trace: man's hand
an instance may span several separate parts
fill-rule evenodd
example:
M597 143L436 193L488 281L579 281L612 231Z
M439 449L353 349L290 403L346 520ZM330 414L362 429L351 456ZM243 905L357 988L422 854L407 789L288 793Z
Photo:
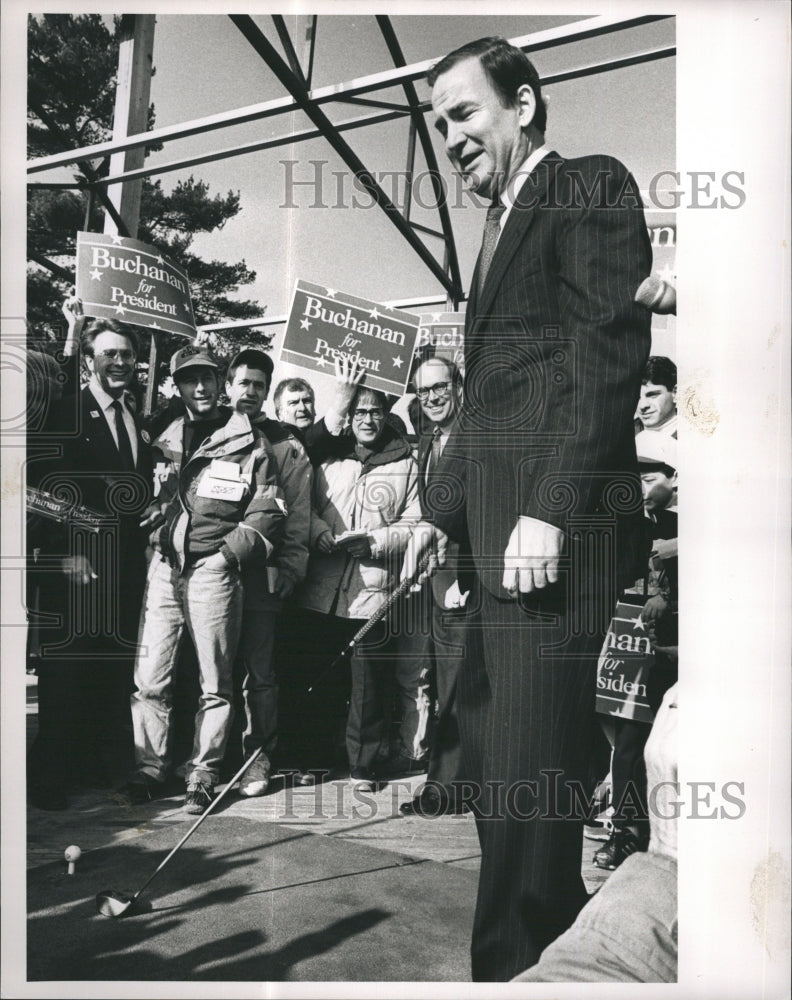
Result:
M139 526L141 529L146 528L154 530L164 523L165 517L159 505L155 504L148 508L143 519L141 521Z
M673 857L677 857L677 819L678 807L677 762L678 758L677 729L678 714L677 705L678 684L675 684L665 695L652 727L649 738L644 749L644 757L647 775L647 786L650 798L650 850Z
M660 594L648 597L640 616L643 621L647 623L656 623L667 613L669 606L668 601Z
M85 585L98 578L92 567L89 559L83 555L63 557L61 565L62 572L69 576L73 582Z
M294 576L290 573L279 570L274 589L274 595L279 598L285 600L291 596L296 588L297 582Z
M445 593L444 600L444 604L446 608L464 608L470 591L461 592L459 586L458 580L455 580Z
M335 390L333 399L325 416L325 425L330 433L336 436L343 430L352 401L365 373L365 368L359 365L357 361L351 361L347 358L339 359L337 356L334 362L335 374Z
M678 557L678 543L676 538L672 539L658 539L654 541L651 555L659 557L662 561Z
M330 531L324 531L317 539L315 543L315 548L320 552L324 554L329 554L335 551L337 547L334 537Z
M79 346L79 338L85 322L82 300L76 296L76 286L71 286L69 295L62 304L62 312L67 322L67 333L64 348L64 355L70 356L78 352Z
M529 593L536 589L542 589L558 580L558 566L564 539L564 533L554 526L531 517L521 516L512 532L504 554L504 571L502 585L513 597L518 593Z
M400 577L401 581L415 578L424 557L429 555L429 561L414 583L413 589L418 589L435 571L437 567L445 565L448 542L448 536L437 527L427 522L421 521L416 526L411 536L406 550Z

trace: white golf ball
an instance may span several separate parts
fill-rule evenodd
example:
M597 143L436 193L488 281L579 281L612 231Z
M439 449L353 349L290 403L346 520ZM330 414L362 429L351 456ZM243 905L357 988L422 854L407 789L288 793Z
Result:
M71 845L65 851L64 857L67 862L75 862L82 856L82 852L79 846Z

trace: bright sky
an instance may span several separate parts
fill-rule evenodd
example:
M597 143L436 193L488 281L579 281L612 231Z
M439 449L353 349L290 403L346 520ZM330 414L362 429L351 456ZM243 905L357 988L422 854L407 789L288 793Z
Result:
M285 312L295 277L319 281L375 299L385 300L435 294L439 285L378 207L338 209L336 172L346 168L323 138L198 166L193 170L217 191L240 190L242 212L225 230L197 240L202 253L232 258L242 255L257 272L257 282L244 292L267 304L271 314ZM566 156L605 151L627 162L644 188L657 170L674 168L674 58L553 86L548 91L550 100L548 142ZM161 16L156 23L152 92L158 127L282 96L285 91L227 16ZM392 63L373 16L319 16L314 77L315 87L345 81L389 68ZM577 19L566 17L426 17L394 17L393 22L408 63L438 57L460 44L486 34L523 35ZM535 60L541 74L674 43L673 19L540 53ZM149 158L154 163L301 129L309 122L299 113L175 142ZM368 167L376 171L405 169L408 127L406 119L347 133L346 139ZM483 223L480 211L467 203L452 214L465 285L472 273ZM324 161L325 208L315 207L314 187L296 187L288 210L287 174L307 182L315 178L314 160ZM338 103L325 108L335 121L371 112ZM255 18L265 35L281 49L270 17ZM288 18L293 38L302 36L308 18ZM435 214L418 209L413 219L437 227ZM434 145L445 177L452 177L438 138ZM371 96L403 103L401 88ZM191 171L162 175L167 186ZM428 97L428 87L419 82L419 95ZM294 167L284 166L283 160L298 160ZM347 177L347 203L353 193ZM430 249L437 249L440 241L429 240Z
M443 290L385 215L367 196L354 192L347 169L323 138L236 157L161 176L166 189L192 172L210 185L212 192L240 191L242 211L222 231L196 238L195 248L206 257L233 260L243 257L257 273L257 281L240 292L266 305L270 316L287 312L294 281L301 277L382 302L438 294ZM671 58L550 86L547 142L565 156L602 152L617 156L633 170L643 190L658 171L675 169L675 59ZM286 91L227 16L161 16L156 19L152 97L158 127L280 97ZM459 45L488 33L517 37L581 19L577 17L526 17L396 16L393 21L407 63L439 57ZM319 17L313 81L315 88L390 69L392 62L373 15ZM674 20L669 19L596 39L554 47L533 57L541 76L674 43ZM169 143L147 161L154 164L300 130L311 124L297 112ZM404 120L345 133L346 140L373 172L405 170L408 126ZM452 199L451 213L464 286L468 285L479 248L483 212L465 199ZM372 112L347 104L324 105L334 122ZM454 181L439 138L430 127L441 171L451 186ZM271 17L254 19L268 39L282 52ZM412 220L439 229L436 213L416 207ZM288 180L313 181L319 170L324 186L318 207L314 185L289 187ZM308 17L288 17L291 38L303 38ZM400 87L371 96L404 104ZM440 241L427 237L428 248L441 255ZM648 218L650 225L669 220L666 213ZM428 86L418 82L419 95L429 97ZM335 171L344 174L341 198ZM426 167L419 149L416 170ZM380 181L390 194L394 180ZM350 205L354 195L363 208Z

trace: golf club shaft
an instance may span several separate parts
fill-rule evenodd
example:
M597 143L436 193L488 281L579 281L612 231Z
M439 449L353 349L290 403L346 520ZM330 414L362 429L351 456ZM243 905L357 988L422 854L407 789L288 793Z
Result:
M342 651L322 673L308 689L308 694L330 674L345 657L351 653L358 642L367 635L374 626L385 617L396 602L409 591L415 578L414 576L402 581L395 591L391 593L385 602L355 634ZM416 572L415 577L425 570L429 561L428 554L422 560Z
M147 880L132 897L132 901L136 900L176 853L184 844L225 797L235 784L240 780L251 765L262 754L262 748L258 748L245 762L236 774L228 783L224 789L211 803L204 812L158 866Z

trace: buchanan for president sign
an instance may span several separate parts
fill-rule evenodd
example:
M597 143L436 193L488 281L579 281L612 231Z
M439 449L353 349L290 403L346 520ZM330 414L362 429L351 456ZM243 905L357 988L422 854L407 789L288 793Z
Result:
M280 361L332 376L335 360L346 358L359 364L366 372L364 385L396 395L403 395L409 378L411 363L418 333L418 316L299 279L296 284L280 357Z
M114 319L154 330L194 337L196 332L187 275L154 248L130 238L80 231L77 235L77 259L76 276L77 294L82 300L85 314L94 318Z

